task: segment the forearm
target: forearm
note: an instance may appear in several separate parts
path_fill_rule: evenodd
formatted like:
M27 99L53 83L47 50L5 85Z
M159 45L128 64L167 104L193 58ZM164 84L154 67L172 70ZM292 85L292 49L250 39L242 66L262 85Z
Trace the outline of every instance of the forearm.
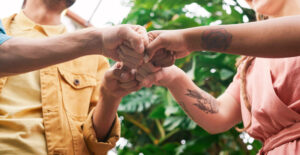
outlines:
M81 56L92 54L96 54L96 47L100 49L100 47L94 46L100 43L96 43L100 38L98 40L94 33L94 29L90 29L86 30L80 31L73 33L60 36L42 39L12 38L0 46L0 77L16 74L22 73L35 70L52 65L60 63L77 58ZM100 51L98 50L98 51L100 55Z
M300 55L300 41L299 37L300 31L300 21L299 16L293 16L289 17L286 17L250 23L230 25L210 26L206 26L194 28L187 29L183 30L186 40L187 47L192 51L200 51L204 50L234 54L244 55L273 58L280 57L285 57L296 56Z
M236 120L232 119L232 115L227 112L232 112L232 108L228 108L231 110L226 109L222 106L221 102L206 92L202 90L197 86L193 82L193 81L186 76L181 76L172 81L173 85L168 87L170 91L176 100L191 119L196 122L199 126L203 128L207 131L211 133L218 133L223 132L231 128L235 124L240 120Z
M111 128L115 119L117 113L118 105L120 104L121 100L121 98L120 98L106 94L106 91L102 89L101 94L100 100L96 107L94 112L93 115L93 123L96 134L98 140L103 141L108 135L109 131Z

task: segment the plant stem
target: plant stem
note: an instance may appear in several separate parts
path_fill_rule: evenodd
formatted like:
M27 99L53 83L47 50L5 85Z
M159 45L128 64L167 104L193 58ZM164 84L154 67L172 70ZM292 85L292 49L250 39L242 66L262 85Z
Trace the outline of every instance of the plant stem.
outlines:
M136 120L131 116L127 114L124 114L124 119L130 122L139 128L148 135L148 136L152 141L155 145L157 142L155 141L157 141L153 135L151 134L151 130Z
M160 133L161 138L160 139L165 137L166 135L165 136L165 131L162 126L160 121L158 120L160 119L155 119L155 122L157 126Z
M176 128L176 129L167 134L165 137L160 139L158 143L158 145L162 143L169 138L181 130L178 128Z

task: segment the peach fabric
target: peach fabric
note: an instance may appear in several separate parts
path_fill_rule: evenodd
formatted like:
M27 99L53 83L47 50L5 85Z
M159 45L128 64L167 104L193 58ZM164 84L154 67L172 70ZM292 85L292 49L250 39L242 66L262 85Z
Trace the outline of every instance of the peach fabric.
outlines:
M240 85L239 70L233 81L225 92L231 95L241 104L242 117L245 127L249 122L251 116L252 124L251 126L247 131L249 135L263 142L263 147L258 154L278 155L279 154L300 154L300 140L299 142L300 134L300 98L300 57L294 57L292 58L272 59L260 58L256 58L252 63L247 72L247 91L249 100L252 106L252 110L251 114L249 113L240 97Z

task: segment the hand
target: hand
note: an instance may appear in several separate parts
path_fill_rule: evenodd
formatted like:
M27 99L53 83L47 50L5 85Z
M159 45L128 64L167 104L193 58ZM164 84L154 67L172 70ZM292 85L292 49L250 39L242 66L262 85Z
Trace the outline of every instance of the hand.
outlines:
M160 49L155 53L155 54L151 60L151 61L140 66L137 70L137 77L135 78L141 82L147 77L151 74L154 74L158 72L162 71L162 67L167 67L173 65L175 61L175 58L172 52ZM153 83L144 81L141 85L141 86L146 87L151 87ZM149 40L150 44L155 38L153 34L152 33L148 33Z
M136 52L134 48L132 48L132 45L131 45L126 41L121 45L118 50L118 53L121 60L124 64L126 66L132 69L136 69L137 68L143 63L144 63L143 56L144 58L144 51L142 51L142 54ZM142 38L144 48L143 48L145 51L145 47L148 46L149 40L147 34L147 32L145 28L141 26L138 26L134 27L134 29Z
M122 61L125 65L126 66L136 66L140 65L143 61L145 47L148 43L148 38L147 33L144 27L135 25L118 25L120 26L116 26L107 28L101 30L102 36L101 46L102 48L102 55L103 55L117 61Z
M150 60L152 64L156 67L167 67L173 65L175 62L175 57L173 53L173 52L161 49L159 49L155 54L151 60ZM154 34L150 32L149 34L148 32L149 43L152 43L155 39L156 38Z
M162 86L168 88L172 85L177 84L173 82L175 81L175 79L185 74L183 71L174 65L169 67L161 68L154 67L151 63L147 63L138 69L136 77L137 80L140 81L140 85L144 87L152 87L153 84L158 86Z
M157 52L162 51L167 52L167 51L171 52L175 59L181 58L186 56L191 53L190 52L187 47L186 41L184 37L183 32L182 30L168 30L164 31L153 31L148 33L150 40L153 39L153 41L149 43L149 44L146 49L145 62L149 62L154 56Z
M131 93L132 92L139 90L141 87L140 85L139 87L139 83L136 79L135 81L135 72L124 66L122 63L118 62L105 73L104 80L101 87L101 93L102 93L109 96L113 98L121 98Z

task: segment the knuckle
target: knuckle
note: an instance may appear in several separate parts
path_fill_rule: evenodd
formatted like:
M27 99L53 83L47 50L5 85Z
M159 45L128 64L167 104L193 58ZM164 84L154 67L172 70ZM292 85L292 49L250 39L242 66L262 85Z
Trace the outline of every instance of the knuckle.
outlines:
M121 25L123 26L120 26L118 31L120 36L124 36L127 32L128 34L129 28L129 27L125 25Z

